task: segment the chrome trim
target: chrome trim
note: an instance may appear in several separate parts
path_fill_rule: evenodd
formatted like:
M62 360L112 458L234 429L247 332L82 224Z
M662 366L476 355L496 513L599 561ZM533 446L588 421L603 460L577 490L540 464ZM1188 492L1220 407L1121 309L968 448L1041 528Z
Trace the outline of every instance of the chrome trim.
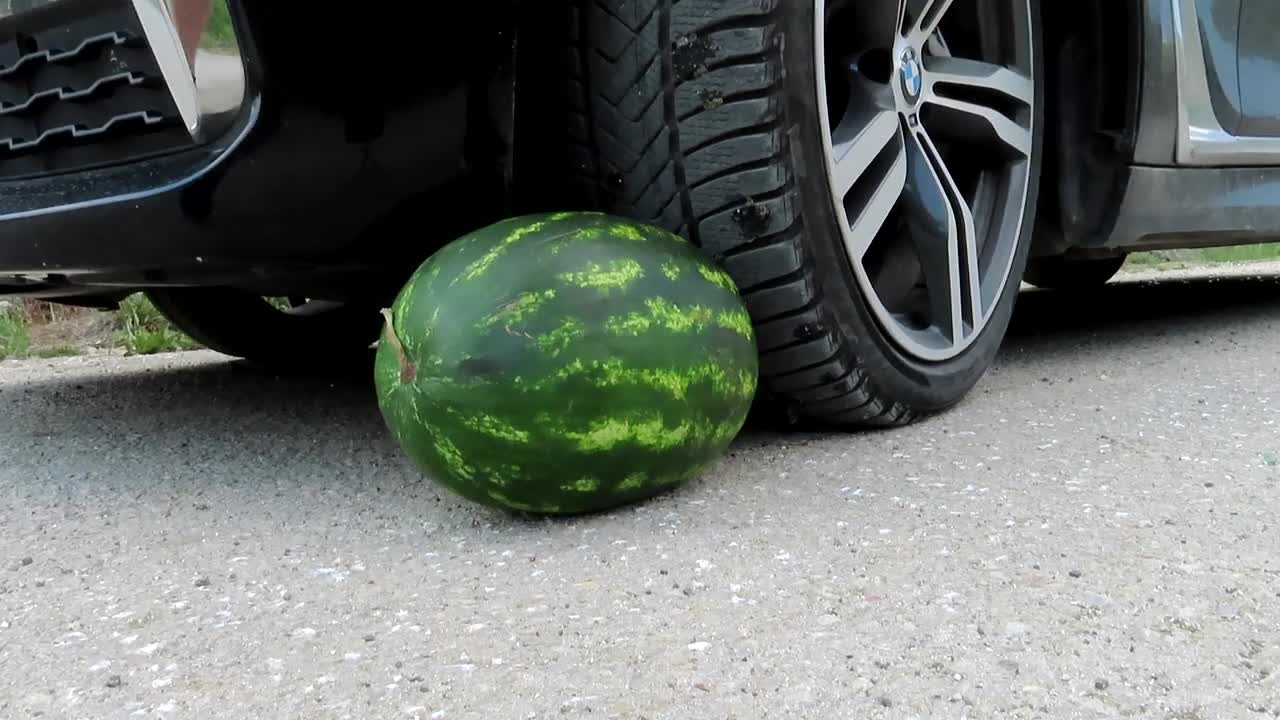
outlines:
M194 137L198 132L200 119L194 74L189 66L167 3L163 0L131 0L150 47L185 125Z
M217 47L206 32L202 34L199 48L195 52L194 68L189 60L174 15L173 4L185 0L131 0L158 66L185 125L193 138L206 139L216 131L225 128L225 123L210 123L216 117L226 117L241 109L245 101L244 63L238 42L233 39L231 47ZM211 10L227 11L227 0L193 0L207 3Z
M1212 104L1199 15L1195 0L1172 0L1177 69L1178 109L1178 131L1175 156L1176 164L1190 166L1229 166L1270 165L1280 161L1280 138L1232 135L1221 126Z

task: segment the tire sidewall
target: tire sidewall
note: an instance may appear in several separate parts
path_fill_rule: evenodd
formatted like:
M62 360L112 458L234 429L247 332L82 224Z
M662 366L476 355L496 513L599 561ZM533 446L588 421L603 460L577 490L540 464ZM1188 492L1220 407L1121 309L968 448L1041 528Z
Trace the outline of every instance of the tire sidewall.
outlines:
M787 107L792 159L807 239L805 245L823 297L823 307L842 347L849 348L879 393L923 411L937 411L956 404L978 381L993 362L1009 325L1030 250L1039 193L1044 124L1044 68L1040 8L1031 1L1033 44L1034 97L1031 166L1021 230L1008 279L991 317L977 339L963 353L942 362L925 362L902 353L882 328L862 292L843 246L843 238L828 178L818 102L814 30L815 2L796 2L783 7L783 61L787 77L783 89Z

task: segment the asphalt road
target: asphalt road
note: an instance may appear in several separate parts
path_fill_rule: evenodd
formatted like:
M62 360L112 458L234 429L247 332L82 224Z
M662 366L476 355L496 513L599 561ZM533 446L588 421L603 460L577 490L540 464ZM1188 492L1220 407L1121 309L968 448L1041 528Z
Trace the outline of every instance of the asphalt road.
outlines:
M0 376L0 717L379 718L789 718L1133 717L1183 720L1280 717L1280 389L1280 278L1123 284L1085 295L1025 294L1000 364L961 408L904 431L844 435L749 433L706 479L646 505L581 520L518 520L443 496L411 470L383 431L367 385L267 378L209 354L5 363Z

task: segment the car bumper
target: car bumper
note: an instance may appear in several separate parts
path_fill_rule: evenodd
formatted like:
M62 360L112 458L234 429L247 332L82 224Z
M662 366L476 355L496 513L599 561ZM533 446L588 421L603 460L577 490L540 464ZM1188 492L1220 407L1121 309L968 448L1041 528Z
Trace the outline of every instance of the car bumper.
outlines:
M0 293L49 294L87 288L198 284L271 285L302 277L311 283L350 282L362 273L379 274L391 258L421 258L424 241L391 237L384 231L388 219L448 211L450 223L432 223L444 233L458 232L493 217L502 200L495 197L492 146L477 128L489 128L492 109L479 102L496 67L492 34L479 23L428 49L409 41L417 9L403 9L402 28L370 32L388 19L374 12L362 21L306 10L308 3L231 4L235 46L201 49L194 72L172 44L177 36L165 0L118 0L132 7L172 101L167 120L182 131L182 141L150 155L6 178L0 159ZM308 38L352 38L332 47ZM59 3L103 4L106 0L55 0Z

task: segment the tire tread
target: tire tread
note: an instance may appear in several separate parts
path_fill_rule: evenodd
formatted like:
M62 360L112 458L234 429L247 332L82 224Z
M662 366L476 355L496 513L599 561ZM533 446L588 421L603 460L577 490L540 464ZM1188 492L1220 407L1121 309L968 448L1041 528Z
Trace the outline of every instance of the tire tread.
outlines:
M578 62L567 84L572 113L582 121L570 123L577 186L594 189L600 207L681 233L722 264L741 289L760 336L762 383L802 417L848 425L889 426L912 423L920 413L881 394L827 308L803 241L807 231L798 200L782 84L785 70L778 34L785 0L566 0L574 6L569 58Z

